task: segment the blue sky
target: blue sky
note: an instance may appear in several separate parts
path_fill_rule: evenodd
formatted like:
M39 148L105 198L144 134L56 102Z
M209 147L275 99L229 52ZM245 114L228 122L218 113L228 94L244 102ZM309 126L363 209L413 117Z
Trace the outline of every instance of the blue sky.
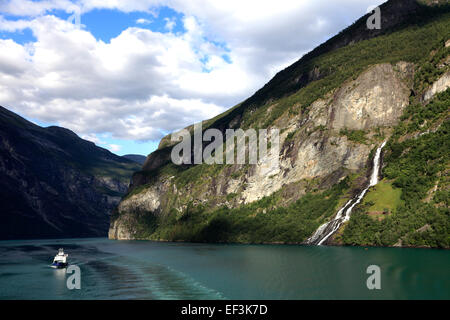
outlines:
M25 44L29 42L33 42L37 40L36 39L33 35L31 29L26 28L28 29L21 30L17 32L14 32L0 31L0 38L3 39L12 39L16 42L20 44Z
M145 0L135 1L95 0L2 0L0 4L0 104L40 125L58 125L70 129L85 138L120 155L132 153L146 155L155 149L163 136L193 123L213 117L245 99L265 84L276 73L366 13L367 7L384 2L371 0L342 0L338 2L295 0L235 0L223 1ZM76 25L76 19L70 20L74 12L79 12L81 25Z
M118 36L121 32L129 27L136 26L158 32L164 33L173 32L178 33L186 31L183 26L182 22L183 14L176 11L166 6L153 8L154 12L125 12L113 9L97 9L81 14L80 18L83 29L89 30L91 34L95 36L96 39L108 42L113 38ZM28 28L17 32L8 32L0 29L1 38L5 39L9 38L19 43L23 44L36 41L31 29ZM53 10L48 13L66 21L73 13L62 10ZM15 21L23 19L23 17L14 15L3 14L3 18L7 20ZM166 18L176 22L173 30L168 30L166 27L167 22ZM143 19L141 23L138 22L139 19Z
M109 42L113 38L118 36L125 29L132 26L136 26L157 32L166 33L171 32L166 27L167 22L165 19L172 19L176 24L172 32L178 33L181 32L185 32L181 21L183 14L177 12L165 6L164 7L156 8L155 13L135 12L126 13L116 10L101 10L97 9L82 15L82 23L96 38L105 42ZM146 19L141 23L136 23L140 19Z

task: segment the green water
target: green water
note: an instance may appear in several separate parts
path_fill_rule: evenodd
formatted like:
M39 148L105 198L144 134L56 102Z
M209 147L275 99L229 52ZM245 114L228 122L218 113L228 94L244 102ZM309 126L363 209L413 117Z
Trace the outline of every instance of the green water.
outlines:
M161 243L141 241L116 241L96 238L91 239L34 240L26 241L0 241L0 299L450 299L450 252L444 250L420 249L371 248L264 245L237 245ZM60 246L69 254L70 263L78 265L81 271L81 290L68 290L66 284L67 275L64 269L58 270L48 267ZM367 267L374 264L381 268L381 290L367 290L366 281L369 276L366 272Z

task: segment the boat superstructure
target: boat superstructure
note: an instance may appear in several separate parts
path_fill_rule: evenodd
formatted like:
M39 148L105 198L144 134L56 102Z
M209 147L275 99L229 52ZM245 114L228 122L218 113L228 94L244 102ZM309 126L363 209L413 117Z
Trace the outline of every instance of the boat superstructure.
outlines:
M68 263L67 260L68 254L65 254L63 248L60 248L58 251L57 255L54 258L52 265L53 268L63 268L67 267Z

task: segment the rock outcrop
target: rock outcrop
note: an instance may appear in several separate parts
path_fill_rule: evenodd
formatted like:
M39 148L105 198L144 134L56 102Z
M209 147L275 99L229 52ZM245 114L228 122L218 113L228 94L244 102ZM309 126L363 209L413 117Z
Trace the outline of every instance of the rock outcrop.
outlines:
M409 103L409 93L410 91L395 73L393 65L388 64L381 64L370 69L361 75L358 79L347 84L338 90L334 98L332 128L337 130L345 128L353 130L368 130L380 126L390 126L395 125L402 114L405 106Z
M424 101L428 101L432 99L436 94L444 91L450 88L450 72L447 72L441 76L437 81L433 83L431 87L425 92L424 97Z

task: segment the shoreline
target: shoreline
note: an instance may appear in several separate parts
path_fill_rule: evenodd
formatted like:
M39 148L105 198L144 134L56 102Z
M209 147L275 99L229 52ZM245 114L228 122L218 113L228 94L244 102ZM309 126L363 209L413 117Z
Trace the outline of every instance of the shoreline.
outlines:
M175 243L198 244L210 244L233 245L256 245L289 246L318 247L317 245L310 245L303 242L198 242L182 240L153 239L142 238L112 239L106 236L102 237L98 237L55 238L44 238L22 239L6 239L0 240L0 244L18 241L24 242L41 241L45 240L52 241L74 241L79 240L100 239L118 241L143 241L165 243ZM449 248L422 246L380 246L368 244L369 245L353 245L331 244L326 245L320 245L323 247L348 247L371 248L383 248L406 249L427 249L446 250L450 250Z
M108 238L108 240L123 241L142 241L174 243L209 244L235 245L280 245L293 246L316 247L320 246L306 244L303 242L198 242L182 240L151 239L144 238L122 239L114 239ZM346 247L373 248L383 248L406 249L429 249L446 250L450 250L450 248L433 247L425 246L394 246L396 245L388 246L364 245L352 245L332 244L327 245L320 245L323 247Z

